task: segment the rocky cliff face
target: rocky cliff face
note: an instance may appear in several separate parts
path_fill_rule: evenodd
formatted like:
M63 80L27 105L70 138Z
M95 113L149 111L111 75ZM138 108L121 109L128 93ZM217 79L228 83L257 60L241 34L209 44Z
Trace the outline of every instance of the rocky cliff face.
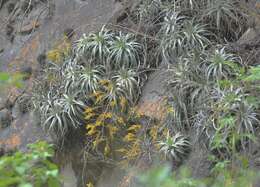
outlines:
M41 129L37 127L37 119L32 119L33 115L26 112L20 112L19 107L16 101L23 94L25 90L30 90L32 85L32 78L36 76L39 72L44 59L43 54L52 48L55 44L60 42L64 34L68 34L73 31L74 34L72 40L76 39L83 33L88 33L96 30L108 21L121 6L120 4L116 4L113 0L82 0L37 0L33 1L19 0L5 0L0 2L0 62L1 71L16 72L23 72L31 74L25 82L25 88L21 89L14 88L2 94L0 103L1 117L1 127L10 126L7 128L1 128L0 137L0 144L8 149L26 144L41 137Z
M1 71L14 72L21 72L29 74L22 89L15 88L11 88L7 91L0 93L0 154L16 149L25 149L26 145L40 139L51 141L51 139L44 133L39 125L39 121L36 114L28 111L25 106L19 104L26 92L29 93L32 88L32 80L40 72L42 63L44 63L45 58L44 54L62 40L64 35L68 35L73 31L73 37L71 41L76 40L83 33L87 33L95 31L108 22L118 10L122 8L121 3L116 3L112 0L35 0L31 1L23 0L0 0L0 67ZM63 173L65 180L65 186L70 186L77 183L76 178L72 169L71 164L67 165L63 163L64 167ZM75 162L73 166L74 168L77 163ZM79 163L81 162L79 157Z
M113 0L36 0L32 1L26 0L0 0L0 65L1 71L16 72L24 72L29 74L23 89L12 88L6 92L0 94L0 153L17 148L22 149L29 143L40 139L51 140L42 130L39 126L38 116L30 112L19 103L21 97L32 88L32 79L40 73L41 63L44 63L45 58L43 54L52 48L55 44L60 42L64 34L68 35L73 32L72 41L77 39L83 33L87 33L99 29L102 25L107 23L112 20L113 22L120 21L124 7L121 3ZM164 110L162 105L164 98L165 90L162 83L166 78L165 67L160 70L152 74L143 89L143 93L138 106L140 112L158 119L163 118ZM231 45L231 50L239 54L250 63L259 64L260 54L259 28L260 28L259 3L250 1L248 6L252 9L253 25L242 37L239 41ZM81 173L74 168L82 169L81 161L82 155L78 154L79 147L70 152L69 165L65 165L63 172L64 176L68 176L67 186L75 185L77 178L81 178ZM187 162L197 171L202 175L208 172L208 166L203 159L203 150L196 147L196 151ZM93 165L86 169L101 173L103 168ZM76 172L75 177L72 169L73 167ZM205 164L202 167L199 163ZM101 182L100 187L104 184ZM114 173L118 173L117 169ZM72 159L75 162L71 163Z

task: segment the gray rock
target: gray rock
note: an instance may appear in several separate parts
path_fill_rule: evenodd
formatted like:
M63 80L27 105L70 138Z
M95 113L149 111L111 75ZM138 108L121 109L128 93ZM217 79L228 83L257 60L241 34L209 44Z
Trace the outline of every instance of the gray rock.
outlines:
M251 28L249 28L241 37L238 41L237 43L240 45L248 42L252 40L257 37L257 33L255 29Z
M23 95L19 97L16 101L13 108L12 109L12 115L14 119L15 117L15 119L24 114L30 111L31 107L31 103L30 99L27 95Z
M25 81L26 80L29 79L32 74L33 71L31 66L26 66L22 67L20 71L21 71L21 72L24 76Z
M19 104L16 102L14 106L13 105L11 112L12 110L12 116L15 120L16 119L20 117L22 113L21 113L19 108Z
M12 116L10 111L6 109L4 109L0 111L0 128L5 128L11 125L12 120Z
M0 98L0 110L4 109L5 107L5 103L6 103L4 99L1 97Z

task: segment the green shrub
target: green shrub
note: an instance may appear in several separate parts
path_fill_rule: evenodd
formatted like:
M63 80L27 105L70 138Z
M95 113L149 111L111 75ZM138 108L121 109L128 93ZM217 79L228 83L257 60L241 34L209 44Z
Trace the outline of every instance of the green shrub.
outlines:
M170 168L166 166L162 167L158 167L150 170L144 174L137 178L141 181L142 186L147 187L179 187L246 187L253 186L255 183L258 176L259 178L259 174L260 173L248 168L231 168L229 162L217 162L215 166L212 170L209 177L205 178L198 179L193 178L189 169L184 167L179 170L181 171L175 172L171 172Z
M28 146L29 150L25 153L18 151L11 155L4 156L0 158L0 186L3 187L17 186L20 187L60 187L61 185L59 177L59 171L56 165L50 160L54 153L53 147L45 142L39 142L35 143Z

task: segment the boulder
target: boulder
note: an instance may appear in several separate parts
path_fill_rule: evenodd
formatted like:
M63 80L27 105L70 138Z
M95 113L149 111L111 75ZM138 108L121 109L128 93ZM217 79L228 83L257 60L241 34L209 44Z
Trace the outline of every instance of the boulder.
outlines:
M160 120L164 120L166 116L167 110L165 106L166 97L166 93L165 82L166 81L169 74L167 71L166 67L162 67L157 71L153 72L149 77L147 82L143 88L142 90L142 94L137 106L137 111L143 115Z

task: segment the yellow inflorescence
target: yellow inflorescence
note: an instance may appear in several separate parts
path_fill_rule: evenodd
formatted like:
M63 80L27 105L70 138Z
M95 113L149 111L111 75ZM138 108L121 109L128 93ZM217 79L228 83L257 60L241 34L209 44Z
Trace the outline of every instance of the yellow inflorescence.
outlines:
M137 132L141 129L141 125L139 124L135 124L137 125L133 125L128 128L128 131L132 131Z
M126 142L131 142L136 140L136 138L135 134L131 133L128 133L124 138L123 140Z
M72 45L69 39L65 36L64 37L64 38L55 45L54 48L47 53L47 59L55 63L62 63L64 59L70 55L71 54L72 46Z

